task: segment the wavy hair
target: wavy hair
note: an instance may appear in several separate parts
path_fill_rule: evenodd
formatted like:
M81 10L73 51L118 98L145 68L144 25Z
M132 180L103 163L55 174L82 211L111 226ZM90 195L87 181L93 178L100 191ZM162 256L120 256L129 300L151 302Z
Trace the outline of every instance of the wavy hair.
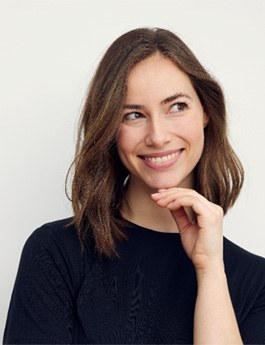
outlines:
M238 196L242 186L244 177L243 169L240 162L228 141L225 103L223 93L219 84L205 69L190 50L180 38L170 31L159 28L139 28L126 33L113 42L104 55L91 81L80 119L75 159L71 166L74 170L71 199L74 213L74 222L83 246L89 237L93 238L97 252L109 257L116 253L115 248L115 240L125 237L122 230L124 223L119 213L119 209L124 196L124 182L129 173L122 163L117 152L116 139L121 120L121 111L126 92L126 85L129 72L134 65L156 53L160 54L169 59L188 76L200 100L208 119L208 124L205 130L205 141L202 155L195 169L194 180L195 189L210 201L221 206L225 213L234 203Z

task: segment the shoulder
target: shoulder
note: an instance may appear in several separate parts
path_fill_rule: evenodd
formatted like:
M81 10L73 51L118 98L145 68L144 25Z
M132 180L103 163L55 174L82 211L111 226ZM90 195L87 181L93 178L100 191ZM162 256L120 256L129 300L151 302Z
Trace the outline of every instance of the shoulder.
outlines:
M76 310L76 301L81 287L86 276L86 272L89 272L90 256L88 250L82 251L76 229L71 223L72 219L70 218L44 224L32 233L27 240L23 249L12 295L5 332L5 339L12 343L39 343L43 344L54 343L72 343L70 331L74 326L74 317Z
M224 237L224 258L225 264L227 269L241 269L247 272L252 271L259 272L263 274L265 279L265 258L250 252L247 250L234 243L228 239Z
M225 269L228 276L232 281L242 282L246 283L250 281L254 288L257 285L259 285L259 290L263 286L265 289L265 258L250 252L236 244L224 237L224 259Z
M57 255L68 252L71 253L77 252L81 252L81 248L76 229L72 223L72 218L63 219L55 221L44 224L38 228L30 235L25 244L23 251L31 251L38 250L42 249L43 250L47 249L51 255Z
M234 243L226 238L224 238L224 259L225 269L229 287L231 297L238 317L241 321L245 319L251 310L265 310L265 259L262 257L250 252Z
M47 275L55 271L60 272L61 276L68 277L76 284L79 285L87 265L90 261L91 257L91 252L87 248L83 252L75 226L72 223L73 218L68 218L47 223L36 229L28 238L23 248L20 263L18 275L30 275L34 271L36 276L45 269Z
M244 335L249 340L251 329L255 332L260 332L256 334L254 333L251 335L258 337L254 339L260 339L259 337L264 337L265 298L265 258L250 252L234 243L226 238L224 238L224 262L228 285L231 298L242 336Z
M27 245L33 244L37 242L41 243L44 246L54 244L61 246L67 245L67 249L69 245L77 247L80 247L78 236L75 226L72 223L73 218L72 217L64 219L58 220L43 224L32 233L29 237L26 243Z

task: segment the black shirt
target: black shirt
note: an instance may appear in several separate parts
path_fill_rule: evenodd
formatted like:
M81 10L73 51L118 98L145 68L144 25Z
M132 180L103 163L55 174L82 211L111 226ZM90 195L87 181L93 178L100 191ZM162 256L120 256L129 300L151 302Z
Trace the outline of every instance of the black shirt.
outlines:
M192 263L184 252L179 234L159 232L131 224L126 230L129 240L116 243L119 257L108 258L99 256L93 248L88 246L82 254L75 227L64 227L71 219L66 219L47 224L33 232L24 247L10 305L4 337L4 343L23 344L161 344L193 344L193 320L197 289L196 274ZM224 262L231 297L243 341L247 344L265 344L265 259L250 253L224 238Z

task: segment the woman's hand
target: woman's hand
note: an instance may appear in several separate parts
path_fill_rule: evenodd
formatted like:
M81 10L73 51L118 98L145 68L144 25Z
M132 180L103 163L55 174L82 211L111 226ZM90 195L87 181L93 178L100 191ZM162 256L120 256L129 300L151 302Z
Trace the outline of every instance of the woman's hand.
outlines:
M194 318L194 344L243 344L238 327L229 292L223 261L223 239L222 230L223 210L217 205L210 202L194 190L179 188L162 189L152 195L152 199L160 206L170 210L175 220L179 230L183 247L187 254L194 264L197 276L198 289L195 307ZM185 210L192 210L195 217L195 221L191 220Z
M151 195L153 200L161 207L167 208L171 211L172 215L175 220L179 230L183 247L187 255L192 261L196 270L205 270L223 267L223 236L222 231L223 215L223 211L221 207L215 204L210 202L205 198L194 190L181 188L172 188L168 189L162 189ZM184 208L192 208L195 220L191 220Z

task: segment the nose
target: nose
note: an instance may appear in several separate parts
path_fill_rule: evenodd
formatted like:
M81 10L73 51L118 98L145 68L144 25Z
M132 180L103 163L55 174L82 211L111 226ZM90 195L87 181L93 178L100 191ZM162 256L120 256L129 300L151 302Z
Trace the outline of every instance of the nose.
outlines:
M171 135L170 132L169 123L166 123L166 120L161 118L152 118L154 119L149 119L148 125L146 131L147 129L145 140L146 145L149 146L153 146L157 148L162 148L166 143L170 142Z

